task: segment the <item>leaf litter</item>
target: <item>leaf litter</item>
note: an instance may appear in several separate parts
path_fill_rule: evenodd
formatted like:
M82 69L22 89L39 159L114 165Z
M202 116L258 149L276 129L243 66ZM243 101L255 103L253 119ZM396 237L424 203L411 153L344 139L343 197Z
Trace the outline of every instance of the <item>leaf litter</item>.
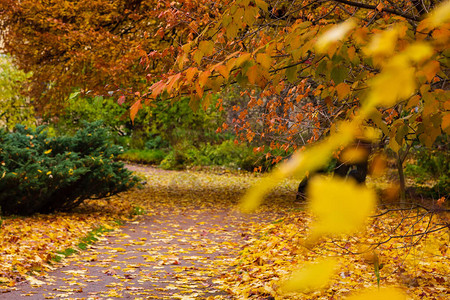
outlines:
M147 185L107 200L88 202L76 212L4 219L1 232L0 298L13 299L28 295L30 299L98 299L121 298L148 299L271 299L320 299L343 298L357 291L372 287L399 287L414 299L446 299L449 295L449 231L437 231L417 240L421 231L438 226L443 220L439 216L419 218L413 211L396 211L372 220L364 233L338 238L323 238L318 242L309 245L307 239L313 218L303 210L302 205L294 203L295 181L286 181L272 193L255 214L243 215L236 209L239 199L250 185L259 179L255 176L222 172L164 171L134 166L134 170L146 177ZM287 292L281 288L284 282L303 267L314 265L318 258L330 258L337 261L338 268L325 288L298 293ZM63 249L76 249L83 237L100 225L114 230L109 232L105 231L98 241L56 263L50 259ZM144 214L130 218L137 211ZM119 227L117 220L127 223ZM379 248L372 247L381 241ZM412 242L418 244L411 249ZM302 282L308 286L314 283Z

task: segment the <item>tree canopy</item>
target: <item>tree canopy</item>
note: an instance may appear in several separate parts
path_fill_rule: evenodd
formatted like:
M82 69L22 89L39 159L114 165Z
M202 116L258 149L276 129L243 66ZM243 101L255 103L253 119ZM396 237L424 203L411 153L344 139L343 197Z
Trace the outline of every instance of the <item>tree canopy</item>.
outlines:
M0 0L0 28L4 51L11 54L20 68L27 71L32 71L31 95L37 100L40 107L61 109L65 100L75 87L85 93L89 92L102 95L110 94L114 92L119 95L128 94L143 90L146 84L146 77L158 72L163 72L167 67L172 65L176 50L176 45L185 43L191 32L197 30L189 26L189 19L196 19L199 23L204 16L213 16L214 10L209 10L210 5L195 1L184 1L183 8L195 12L191 17L181 13L181 6L159 1L147 0L127 1L123 0L107 1L28 1Z
M207 103L213 93L217 93L223 86L236 83L242 86L250 98L247 107L235 107L242 113L234 126L249 142L258 136L274 135L275 147L294 147L305 142L299 138L315 141L330 127L334 120L351 116L364 98L373 77L387 66L387 58L415 42L428 42L433 48L425 63L419 67L402 71L406 64L398 66L399 75L414 76L418 78L410 95L400 103L393 102L386 105L371 117L372 122L390 138L390 147L397 152L411 136L415 136L428 146L443 132L449 133L446 80L448 76L448 23L435 27L422 17L438 2L398 1L381 2L373 1L362 3L350 1L297 1L271 2L245 0L231 2L221 13L220 18L211 19L203 32L190 42L183 45L177 59L177 64L150 88L151 98L155 99L160 96L175 97L182 94L189 94L194 105ZM395 84L399 77L382 83L385 94L396 94L389 82ZM336 37L340 40L332 43L322 42L316 38L326 32L332 37ZM258 122L249 122L250 111L259 108L263 115L258 117ZM348 20L338 29L327 31L342 20ZM385 31L375 41L371 38L381 31Z

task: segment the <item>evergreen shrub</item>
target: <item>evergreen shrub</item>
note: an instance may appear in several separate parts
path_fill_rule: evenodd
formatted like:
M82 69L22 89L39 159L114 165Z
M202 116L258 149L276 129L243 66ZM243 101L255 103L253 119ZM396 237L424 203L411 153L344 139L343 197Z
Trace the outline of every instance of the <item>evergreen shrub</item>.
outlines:
M124 168L124 163L112 161L121 151L121 147L108 144L108 131L102 127L100 122L85 123L83 128L79 130L72 136L48 137L44 127L39 127L34 130L18 124L13 132L0 131L0 209L3 214L29 215L35 213L47 213L55 211L67 211L77 206L87 199L105 197L128 189L136 185L138 179L129 171Z

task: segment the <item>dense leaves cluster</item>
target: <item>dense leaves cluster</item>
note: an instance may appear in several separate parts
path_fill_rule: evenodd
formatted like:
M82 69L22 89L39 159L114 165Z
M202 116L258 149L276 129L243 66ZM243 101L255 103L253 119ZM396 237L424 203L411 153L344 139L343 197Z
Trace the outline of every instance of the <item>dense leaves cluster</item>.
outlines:
M191 20L198 20L206 24L210 16L214 15L216 10L213 4L189 0L178 3L149 0L79 1L28 1L0 0L0 33L3 42L0 46L14 57L21 68L33 72L32 92L33 98L39 99L40 107L44 106L62 109L62 102L74 87L104 95L114 91L119 91L125 96L134 97L134 91L143 89L146 84L145 77L151 78L155 73L164 72L173 62L177 49L173 45L185 43L191 34L200 30L204 26Z
M48 137L42 126L34 130L18 125L13 133L0 132L0 206L3 214L13 214L27 215L39 212L44 213L59 210L68 210L80 204L86 199L94 197L104 197L128 189L136 184L137 179L131 176L131 172L123 168L123 163L112 161L114 157L120 153L120 147L109 145L107 141L107 131L101 127L99 123L90 123L80 130L73 136L65 136L53 138Z

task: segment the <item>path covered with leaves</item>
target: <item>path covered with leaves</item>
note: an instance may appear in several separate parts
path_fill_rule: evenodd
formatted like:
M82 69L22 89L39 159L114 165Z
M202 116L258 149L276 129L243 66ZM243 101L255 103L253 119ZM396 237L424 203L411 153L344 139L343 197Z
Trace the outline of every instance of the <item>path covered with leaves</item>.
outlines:
M81 222L84 216L90 222L101 221L109 228L107 219L123 217L119 212L113 213L107 209L102 213L99 203L92 204L91 211L81 211L76 218L72 215L39 216L25 219L30 224L29 235L23 236L19 226L16 233L18 246L26 257L14 258L14 253L10 253L10 266L20 266L23 272L16 272L16 281L5 282L15 273L3 270L5 283L1 291L0 298L17 299L25 296L29 299L58 299L62 298L81 299L131 298L138 299L192 299L205 298L224 299L230 297L224 289L225 278L240 250L254 238L260 226L276 220L287 212L288 202L293 199L291 187L281 188L278 195L286 200L286 207L279 205L263 208L261 213L243 216L235 207L244 190L257 179L251 176L238 176L227 173L170 172L134 166L133 169L146 178L147 184L141 189L137 189L114 198L109 205L116 205L123 210L142 214L114 231L104 234L99 241L79 252L51 265L44 262L49 243L58 243L60 239L73 240L72 244L79 245L79 236L58 235L58 232L80 231L79 225L88 228L90 224ZM54 235L32 251L26 251L31 245L40 243L39 239L50 234ZM9 223L17 220L5 220L3 235L8 235ZM24 261L36 260L34 272ZM38 275L38 270L51 271L44 275ZM92 212L97 220L90 218ZM89 230L80 230L86 234Z

